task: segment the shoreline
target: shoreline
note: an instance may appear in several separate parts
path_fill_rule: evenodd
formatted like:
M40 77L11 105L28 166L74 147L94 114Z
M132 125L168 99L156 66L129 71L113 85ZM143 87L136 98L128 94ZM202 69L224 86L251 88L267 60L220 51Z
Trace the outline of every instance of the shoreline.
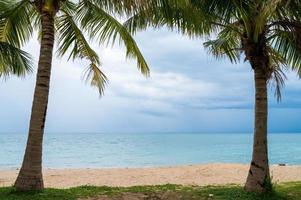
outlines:
M135 166L128 166L108 167L102 167L98 166L84 167L86 166L78 167L44 167L43 165L43 170L98 170L117 169L145 169L164 168L176 168L196 166L209 165L250 165L250 163L246 163L218 162L211 162L207 163L188 164L168 165L159 165ZM272 163L274 164L269 164L270 168L271 166L288 167L301 167L301 164L280 163L279 163ZM0 172L3 171L11 171L18 170L21 168L19 167L0 167Z
M75 168L53 169L46 168L43 171L45 186L49 188L69 188L84 185L121 187L125 187L141 185L162 185L167 184L190 185L204 186L211 185L226 185L231 184L242 185L247 177L249 166L249 164L237 164L215 163L211 163L209 164L190 165L182 166L156 167L130 168ZM271 165L271 177L273 178L272 182L286 182L301 181L301 165L289 165L283 166L275 165ZM0 169L0 187L11 186L13 183L18 173L18 169Z

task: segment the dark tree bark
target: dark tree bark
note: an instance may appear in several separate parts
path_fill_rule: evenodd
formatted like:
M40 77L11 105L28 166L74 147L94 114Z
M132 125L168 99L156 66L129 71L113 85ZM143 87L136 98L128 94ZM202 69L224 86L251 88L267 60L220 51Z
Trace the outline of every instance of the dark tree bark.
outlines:
M259 58L258 62L251 62L252 66L254 70L255 88L255 124L254 131L253 152L252 159L245 187L246 190L252 192L258 192L260 193L265 192L271 189L271 184L269 168L268 153L267 130L268 109L267 78L267 69L265 59Z
M54 40L54 20L52 12L44 11L41 11L42 23L42 34L37 76L35 89L30 122L29 133L25 153L20 171L15 184L16 189L20 191L37 190L41 190L44 188L42 172L42 149L44 130L48 101L51 70Z

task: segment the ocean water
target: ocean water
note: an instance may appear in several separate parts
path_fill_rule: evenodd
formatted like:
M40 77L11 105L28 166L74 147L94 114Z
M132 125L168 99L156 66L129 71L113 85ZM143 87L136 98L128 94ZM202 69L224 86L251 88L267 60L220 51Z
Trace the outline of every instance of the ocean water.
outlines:
M44 143L43 166L47 168L91 168L142 167L183 165L218 162L219 163L249 163L251 158L252 138L252 134L208 134L186 133L129 133L125 134L89 133L46 133ZM293 133L295 134L269 134L269 145L270 163L275 164L282 163L293 164L301 164L301 134ZM27 134L12 134L0 133L0 168L3 169L20 167L26 142Z

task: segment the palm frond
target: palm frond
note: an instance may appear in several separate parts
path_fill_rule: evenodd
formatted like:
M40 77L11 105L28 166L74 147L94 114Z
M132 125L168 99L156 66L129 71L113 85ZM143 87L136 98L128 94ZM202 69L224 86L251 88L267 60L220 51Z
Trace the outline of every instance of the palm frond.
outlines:
M281 90L285 85L285 81L287 78L283 70L280 65L276 63L275 65L271 65L271 69L270 76L268 80L268 82L271 86L275 88L275 92L274 94L278 102L280 102L282 98Z
M213 54L216 58L222 58L226 56L232 63L236 63L240 60L241 50L242 52L240 40L240 35L231 29L227 29L225 28L224 30L220 32L215 40L208 40L208 41L204 43L204 47L208 49L209 53Z
M270 39L271 46L285 59L286 63L292 67L292 69L297 70L300 76L301 76L301 34L295 31L285 30L275 29L271 38Z
M126 48L126 56L129 58L135 58L137 61L137 66L143 75L148 76L149 74L149 68L136 43L131 35L123 25L119 22L114 17L107 13L101 8L95 5L88 0L83 0L80 6L78 15L81 22L82 27L89 32L90 37L95 39L99 41L102 45L104 43L108 45L109 43L114 44L118 38L119 40L119 44L123 43Z
M202 36L207 35L212 31L214 24L209 23L211 15L206 15L187 1L183 0L182 1L168 0L159 0L154 3L144 7L127 20L124 24L131 33L146 29L148 27L152 27L157 28L165 26L172 30L176 30L178 32L183 34L188 35L193 38Z
M99 67L101 64L98 56L94 50L90 46L84 36L82 32L77 25L72 16L68 14L68 10L66 12L56 19L56 24L58 35L59 46L58 51L59 56L63 56L69 52L70 52L69 59L74 59L78 58L83 59L88 59L91 63L85 73L86 77L85 79L91 81L91 85L97 87L99 91L100 95L102 95L106 84L107 80L106 76L102 73Z
M30 1L31 0L14 1L16 0L5 0L0 9L0 41L9 43L16 47L22 47L29 39L32 34L33 28L31 22L31 17L34 13L34 9Z
M90 2L106 11L111 14L126 15L130 15L139 10L151 4L155 3L160 0L100 0L102 1L96 0L89 0Z
M99 68L96 64L92 63L89 64L91 65L89 65L84 73L84 78L87 83L89 83L90 81L91 86L96 87L99 89L99 92L101 96L102 94L103 96L105 87L104 87L107 83L107 78L105 75Z
M32 59L29 54L15 47L10 44L4 42L0 42L0 77L6 77L10 75L24 76L27 72L28 73L32 72L32 68L33 62L32 64Z
M255 4L254 10L259 13L253 14L254 18L253 20L255 21L254 25L253 38L255 42L257 42L259 37L265 30L266 25L271 18L275 13L275 12L279 6L282 2L282 0L265 0L267 1L262 1L261 4ZM256 6L260 8L258 8L256 10Z

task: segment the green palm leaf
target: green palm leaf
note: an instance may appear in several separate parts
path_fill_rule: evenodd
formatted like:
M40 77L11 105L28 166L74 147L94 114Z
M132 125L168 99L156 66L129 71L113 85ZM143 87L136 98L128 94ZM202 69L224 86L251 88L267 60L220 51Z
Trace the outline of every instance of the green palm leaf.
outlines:
M74 59L78 58L83 59L87 59L92 63L88 67L85 73L86 78L84 78L92 84L90 85L97 87L101 95L103 94L104 88L107 82L107 78L101 71L99 68L100 64L99 58L95 51L91 48L84 36L82 32L79 28L71 15L70 16L67 11L62 15L56 19L56 25L58 34L59 46L58 50L59 56L62 56L69 52L70 52L69 59Z
M0 14L0 41L4 42L8 42L16 47L21 47L28 41L32 34L33 30L31 18L35 12L34 8L29 0L16 1L14 0L7 0L2 2Z
M135 33L137 31L146 29L148 27L153 27L157 28L166 26L170 29L189 36L192 37L198 37L201 35L208 35L212 28L212 24L207 23L211 16L205 14L199 9L193 6L186 0L179 1L175 0L158 0L156 1L150 1L150 3L141 8L131 17L127 20L124 24L131 33Z
M32 60L29 54L9 44L4 42L0 42L0 77L6 77L12 74L19 76L23 76L27 73L32 71L32 64L31 60Z
M129 58L135 58L137 61L137 66L143 75L148 76L149 74L149 70L148 66L137 45L131 35L124 26L113 17L102 9L102 8L94 4L87 0L83 0L81 4L80 4L78 16L80 22L83 28L88 31L91 37L97 39L100 43L104 43L108 45L110 43L114 44L118 38L119 44L122 43L126 46L126 56Z
M239 61L240 60L240 56L242 52L242 49L241 45L240 36L237 32L232 30L231 28L225 28L220 32L215 40L209 40L204 43L204 47L208 49L209 53L212 53L216 58L220 58L227 57L229 58L231 62L235 63Z

